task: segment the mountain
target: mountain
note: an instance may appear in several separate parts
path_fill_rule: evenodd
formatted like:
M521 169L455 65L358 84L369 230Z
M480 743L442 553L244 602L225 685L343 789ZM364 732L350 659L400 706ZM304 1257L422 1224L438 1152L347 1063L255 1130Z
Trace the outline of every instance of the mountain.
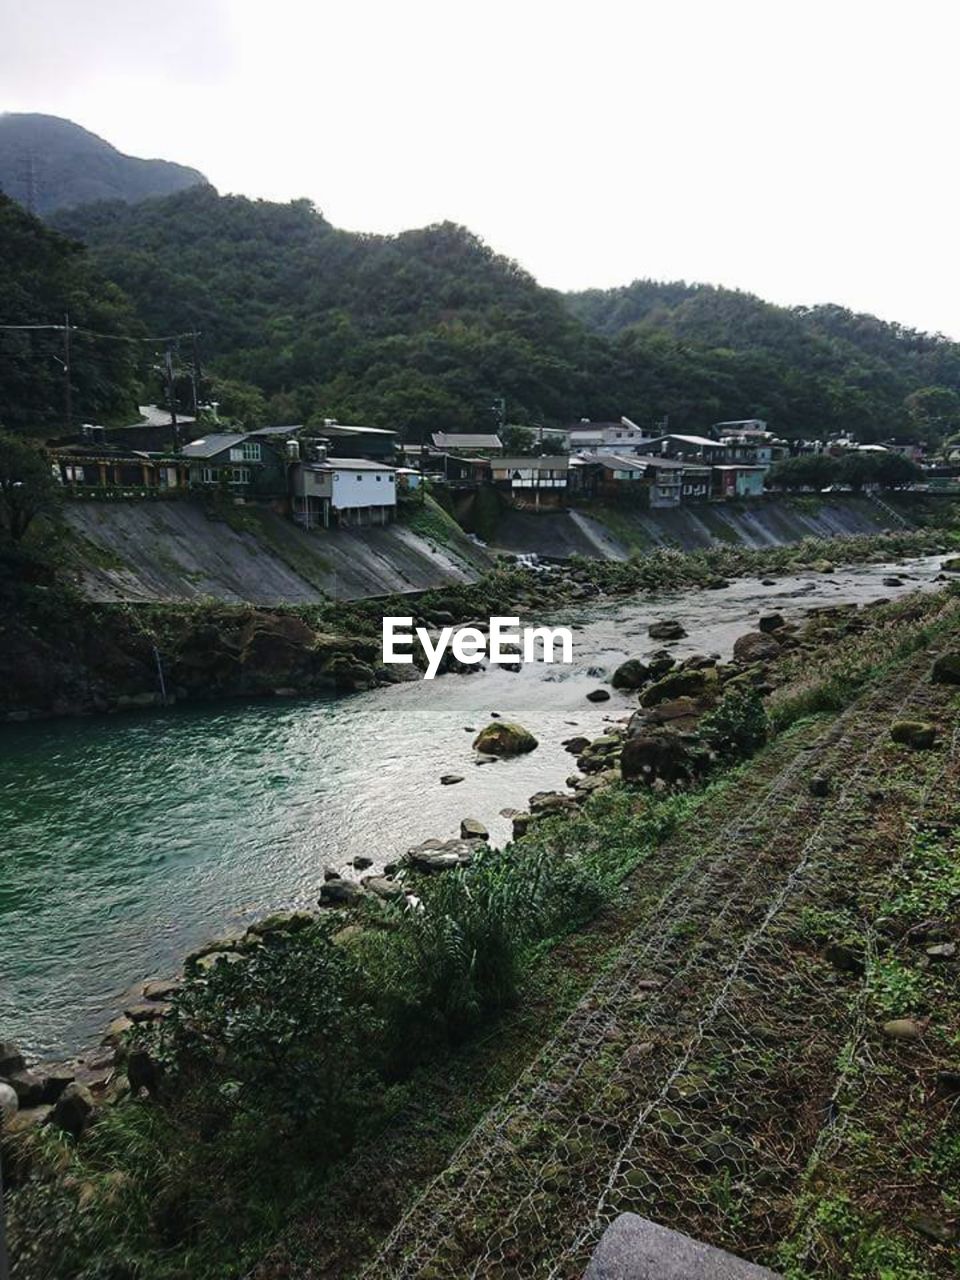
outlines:
M84 421L135 421L139 386L140 343L123 339L136 337L140 331L131 308L117 287L97 274L84 247L59 235L8 197L0 196L0 326L0 414L0 426L40 434L63 430L65 408L63 332L46 329L10 328L5 327L61 324L67 311L71 321L70 380L75 424Z
M503 396L509 421L531 425L628 416L651 430L667 414L672 429L701 432L718 420L761 416L787 436L813 436L847 428L868 440L919 427L935 435L960 419L960 347L937 335L922 334L832 306L804 309L779 308L746 293L707 286L640 281L624 288L567 295L546 289L463 227L445 223L388 237L337 230L305 199L283 204L217 194L211 187L199 187L135 205L109 202L59 212L52 224L87 244L98 269L121 286L152 333L199 329L206 393L242 420L319 421L326 416L398 428L414 440L433 430L479 430L492 425L492 405ZM935 388L919 417L914 397Z
M42 217L55 210L105 200L139 201L152 196L164 196L189 187L207 183L207 179L196 170L164 160L144 159L124 155L109 143L68 120L48 115L0 113L0 190Z

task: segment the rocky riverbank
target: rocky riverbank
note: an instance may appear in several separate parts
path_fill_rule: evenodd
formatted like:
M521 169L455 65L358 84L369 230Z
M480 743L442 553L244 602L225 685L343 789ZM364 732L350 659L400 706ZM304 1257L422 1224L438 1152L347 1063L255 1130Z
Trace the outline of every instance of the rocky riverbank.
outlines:
M895 605L841 605L808 609L805 621L788 624L775 612L757 616L755 629L740 636L729 663L706 653L676 659L667 647L652 647L627 659L611 674L611 686L636 694L637 708L597 738L570 737L563 744L577 763L563 790L536 791L524 811L510 811L516 850L574 820L587 804L624 782L650 795L668 795L698 787L716 771L752 754L766 741L771 724L780 730L800 714L843 704L844 690L835 688L836 675L857 651L864 672L906 646L918 644L955 598L950 590L945 596L909 597ZM400 861L355 882L329 867L318 889L315 909L277 912L228 937L214 940L188 955L181 975L152 979L132 990L96 1049L70 1061L27 1064L15 1044L0 1043L0 1079L9 1112L5 1132L18 1161L16 1139L50 1126L77 1138L103 1110L134 1097L159 1093L167 1056L162 1047L164 1022L176 1014L184 987L202 987L223 968L242 968L273 947L300 946L319 929L341 948L366 930L383 927L378 912L405 908L417 912L437 873L468 869L490 856L488 831L480 821L465 814L457 838L438 836L411 847ZM521 726L497 719L478 732L474 745L478 758L536 750L538 741ZM916 750L930 749L935 736L931 725L902 721L891 726L892 739ZM935 661L931 677L946 686L960 684L960 657L948 652ZM661 642L666 630L656 620L648 626L650 644ZM356 858L353 869L363 872L372 860ZM820 671L819 682L810 686L810 671ZM675 626L671 638L679 640L684 629Z

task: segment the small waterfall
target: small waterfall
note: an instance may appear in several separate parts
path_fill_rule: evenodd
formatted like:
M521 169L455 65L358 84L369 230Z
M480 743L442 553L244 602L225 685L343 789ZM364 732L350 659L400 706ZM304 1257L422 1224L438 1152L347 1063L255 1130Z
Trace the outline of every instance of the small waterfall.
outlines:
M161 656L158 648L155 643L153 646L153 652L155 659L162 706L166 706L168 701L163 668Z

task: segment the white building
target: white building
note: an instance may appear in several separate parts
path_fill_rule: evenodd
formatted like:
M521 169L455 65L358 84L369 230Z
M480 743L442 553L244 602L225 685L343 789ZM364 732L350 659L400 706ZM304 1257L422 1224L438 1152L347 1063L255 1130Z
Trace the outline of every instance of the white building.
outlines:
M396 508L396 468L366 459L339 458L312 462L297 462L292 469L292 499L294 519L308 528L320 527L329 528L333 523L342 527L363 527L385 525L393 518Z

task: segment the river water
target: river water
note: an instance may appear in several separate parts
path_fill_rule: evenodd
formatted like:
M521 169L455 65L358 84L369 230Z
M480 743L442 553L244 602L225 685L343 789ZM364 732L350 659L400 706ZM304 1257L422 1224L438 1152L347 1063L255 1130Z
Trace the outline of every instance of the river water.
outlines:
M495 669L395 686L345 698L262 702L0 728L0 1038L14 1038L33 1056L62 1056L95 1042L134 982L175 973L188 949L278 908L315 903L326 865L350 872L352 857L367 854L378 868L424 838L456 836L462 816L479 817L497 842L508 839L511 824L499 811L523 808L532 791L561 787L575 766L560 740L575 734L595 735L634 708L636 699L615 693L609 702L593 704L584 696L625 658L655 649L645 630L653 618L679 617L690 634L671 651L730 653L734 640L769 608L797 618L810 606L895 596L931 584L941 564L938 557L780 580L765 587L756 578L736 580L725 590L672 593L592 605L551 619L575 629L572 666L525 665L518 673ZM470 741L494 711L526 725L541 742L529 756L477 766ZM881 579L894 572L906 575L902 587L884 586ZM443 773L463 774L463 783L441 786Z

